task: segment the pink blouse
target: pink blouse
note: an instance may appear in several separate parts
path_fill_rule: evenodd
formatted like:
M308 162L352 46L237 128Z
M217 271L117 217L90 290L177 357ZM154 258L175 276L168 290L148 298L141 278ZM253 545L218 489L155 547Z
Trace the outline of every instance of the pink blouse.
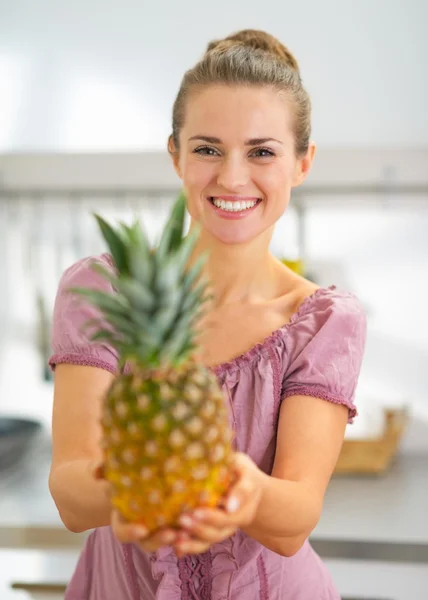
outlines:
M304 300L289 322L244 354L215 368L220 383L233 405L233 422L238 450L247 453L264 472L271 473L275 452L277 424L281 402L291 395L308 395L348 407L348 421L352 422L357 413L354 398L365 346L366 332L366 316L355 295L332 287L319 289ZM88 538L65 596L65 600L189 600L201 599L226 600L341 600L329 572L307 540L301 549L292 557L281 557L241 531L200 555L178 559L171 547L162 548L155 553L145 553L133 544L120 544L109 526L93 530ZM52 340L53 354L48 362L53 370L59 362L92 366L117 372L117 353L105 344L89 342L82 330L84 322L97 314L92 307L67 293L67 288L74 286L87 286L108 290L109 284L90 269L91 262L95 261L113 269L110 255L105 254L80 260L65 271L60 282L54 310Z

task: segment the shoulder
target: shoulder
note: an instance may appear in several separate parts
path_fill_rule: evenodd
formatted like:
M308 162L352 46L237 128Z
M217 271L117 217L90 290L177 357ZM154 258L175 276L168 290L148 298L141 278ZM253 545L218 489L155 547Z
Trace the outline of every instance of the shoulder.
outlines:
M284 318L284 323L290 322L293 326L299 323L310 329L315 333L322 323L330 318L338 324L341 320L348 321L365 321L365 311L358 297L348 290L338 289L336 285L332 285L323 287L304 277L292 271L283 264L278 264L277 274L280 285L285 293L279 297L280 302L279 306Z
M293 273L281 264L278 274L287 293L283 296L284 314L284 322L292 325L293 332L297 333L303 330L308 334L316 335L327 323L335 328L355 324L365 327L366 321L366 316L364 308L358 297L353 293L347 290L339 289L335 284L327 287L322 287L300 275ZM287 335L292 332L287 331Z
M75 285L84 286L88 285L102 286L106 287L108 284L105 279L100 276L92 267L96 264L100 265L112 272L114 271L114 264L110 255L104 252L103 254L90 256L82 258L72 264L63 272L58 284L58 293L62 293L66 292L68 287L77 286Z
M62 363L96 366L115 372L117 365L117 355L115 351L104 343L92 343L87 335L86 325L90 320L95 318L99 320L100 316L95 308L84 300L69 292L71 287L85 287L108 292L112 291L112 285L92 268L96 263L107 269L114 271L113 261L108 253L80 259L67 268L63 273L59 282L53 312L51 327L51 344L53 353L49 360L50 366L54 369L57 364Z
M288 350L288 359L292 361L303 353L308 356L315 352L318 356L322 354L326 359L339 352L350 352L354 355L361 355L364 349L366 341L367 321L365 310L357 295L347 290L341 290L334 285L327 287L306 288L307 293L300 297L300 303L284 333L285 337L284 343Z
M320 326L332 317L335 323L356 321L365 323L366 319L365 309L357 295L347 290L340 290L334 285L327 287L321 287L311 284L304 289L304 293L300 296L299 305L296 311L295 318L295 322L312 320L314 326Z
M108 292L112 292L112 287L108 280L96 271L93 266L97 264L114 273L114 264L109 254L102 254L82 258L75 262L64 271L59 281L55 300L53 316L53 324L54 330L61 324L62 329L80 323L89 316L94 316L96 312L95 308L89 305L85 300L70 292L71 288L76 287L83 287Z

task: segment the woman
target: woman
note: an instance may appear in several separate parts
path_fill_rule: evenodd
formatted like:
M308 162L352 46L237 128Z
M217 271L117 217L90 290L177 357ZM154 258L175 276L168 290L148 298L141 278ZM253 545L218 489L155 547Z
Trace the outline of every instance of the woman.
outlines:
M49 486L64 524L72 531L96 530L89 537L66 595L67 600L173 600L199 598L246 600L335 600L340 598L327 570L307 540L320 518L325 491L340 451L346 425L357 414L353 401L365 344L366 320L358 300L350 293L319 287L288 269L268 252L273 228L288 206L291 190L302 183L311 169L315 148L310 139L310 100L302 85L296 60L283 45L265 32L245 30L218 42L211 42L203 59L185 75L174 106L169 151L187 196L190 217L202 227L196 254L210 249L206 272L215 293L200 340L207 366L213 367L233 403L238 451L234 464L239 477L228 498L227 506L183 516L182 531L163 530L149 537L146 530L123 523L111 509L105 482L94 478L90 466L100 458L98 420L101 396L111 384L116 368L116 356L108 346L89 343L80 333L81 324L90 316L90 308L77 309L64 291L71 286L103 285L88 265L94 261L109 263L107 255L80 260L65 272L59 286L54 315L52 368L56 369L53 420L53 455Z

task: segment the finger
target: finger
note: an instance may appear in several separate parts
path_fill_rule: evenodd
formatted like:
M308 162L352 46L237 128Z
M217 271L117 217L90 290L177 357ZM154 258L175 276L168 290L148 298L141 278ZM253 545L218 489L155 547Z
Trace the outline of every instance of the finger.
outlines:
M254 486L253 464L250 458L244 454L240 453L236 453L233 462L233 468L237 475L237 480L231 488L225 498L223 504L226 511L230 514L236 513L242 507L255 491Z
M234 471L237 477L239 478L247 473L252 471L256 466L252 460L247 454L240 452L235 452L232 459L231 465L232 471Z
M183 540L176 543L174 547L176 553L178 558L180 558L186 555L199 554L206 552L209 548L211 544L202 541L190 539L186 541Z
M157 550L162 547L173 545L177 540L178 536L178 532L174 530L170 529L163 529L144 539L139 542L139 546L146 551L153 552Z
M233 523L230 516L223 509L215 509L205 508L203 509L198 509L190 513L180 517L180 524L183 519L182 525L187 528L194 522L213 527L218 528L218 529L233 526Z
M118 540L122 543L137 542L147 537L149 533L146 527L141 524L130 523L123 518L118 511L114 510L112 512L111 525L114 533Z
M220 528L211 526L205 523L196 521L188 516L183 516L180 520L180 524L191 533L190 534L199 541L208 542L211 544L215 543L228 537L236 530L236 527L229 524L227 527Z

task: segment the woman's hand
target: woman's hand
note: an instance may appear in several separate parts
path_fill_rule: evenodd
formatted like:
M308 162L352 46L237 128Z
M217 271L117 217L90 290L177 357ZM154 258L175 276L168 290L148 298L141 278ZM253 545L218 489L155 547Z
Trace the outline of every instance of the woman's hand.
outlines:
M237 478L230 490L221 508L206 508L198 509L181 517L180 521L183 531L178 533L177 540L173 545L178 557L188 554L197 554L205 552L212 545L228 538L234 534L239 528L248 526L253 522L262 496L264 483L266 476L246 454L236 453L234 457L232 467L236 474Z
M144 550L148 552L154 552L162 547L170 546L177 540L179 531L174 529L166 528L159 529L150 535L147 528L140 524L132 523L123 518L117 510L112 509L111 520L111 524L112 530L116 538L122 543L134 543L140 546ZM97 461L91 465L92 473L95 479L100 480L106 479L105 478L103 461Z
M173 546L179 558L187 554L197 554L205 552L209 547L230 537L240 528L251 524L257 511L262 495L265 478L264 474L246 454L236 453L233 458L232 467L236 476L235 481L219 508L200 508L184 515L180 519L181 529L163 528L149 535L147 529L142 525L130 523L124 519L116 510L112 511L111 527L116 537L121 543L136 543L144 550L148 552L154 552L162 547ZM94 470L95 478L103 479L103 467L98 464Z
M151 535L143 525L128 522L114 509L112 513L111 527L117 539L122 543L134 543L147 552L154 552L160 548L173 545L178 540L179 531L177 530L166 528L159 529Z

